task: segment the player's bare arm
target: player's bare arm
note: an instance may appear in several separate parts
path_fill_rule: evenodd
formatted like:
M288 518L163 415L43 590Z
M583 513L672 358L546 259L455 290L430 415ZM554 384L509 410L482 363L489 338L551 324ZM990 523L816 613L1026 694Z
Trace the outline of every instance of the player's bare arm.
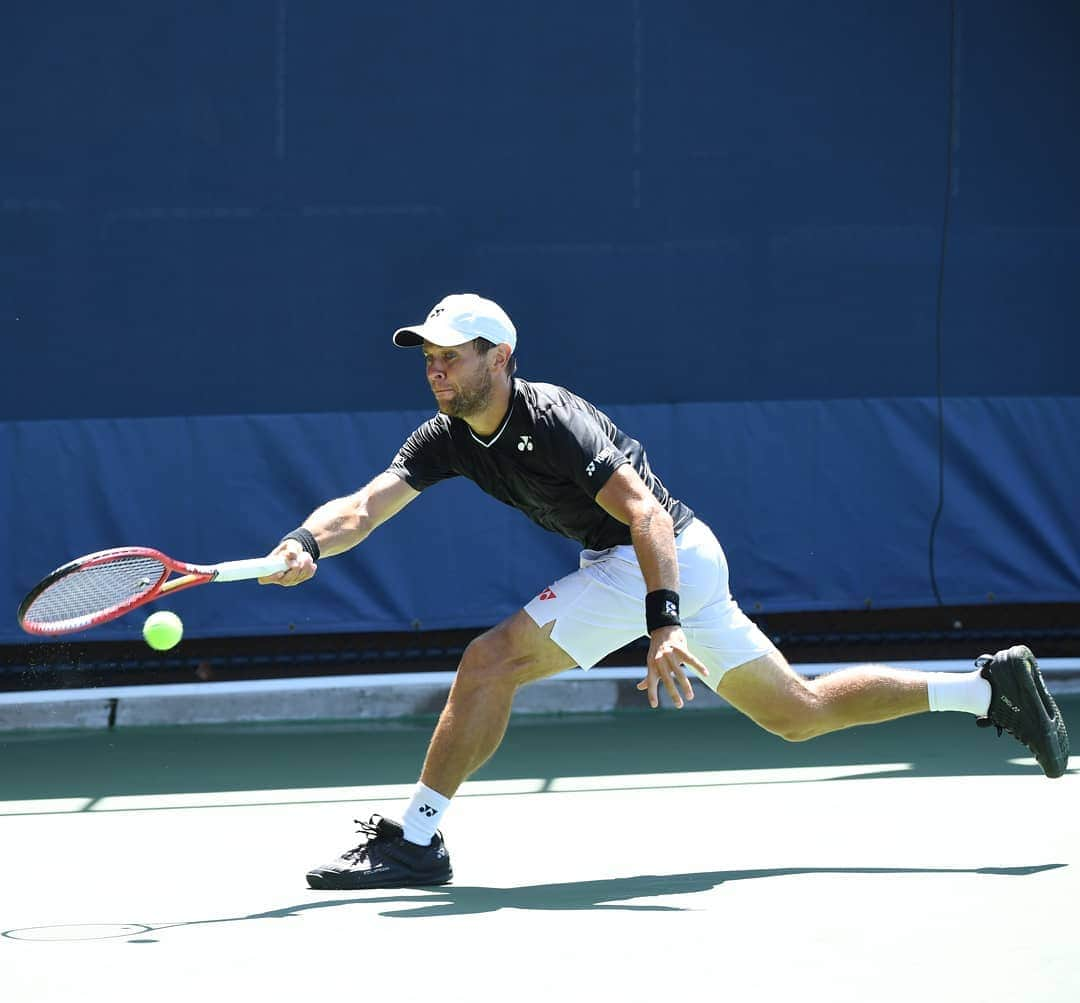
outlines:
M328 557L340 554L358 545L375 529L402 509L420 494L395 474L387 470L377 476L360 490L350 495L328 501L313 512L302 524L314 537L321 556ZM260 584L297 585L311 578L317 569L312 557L296 539L285 539L271 554L284 554L290 565L287 570L260 580Z
M596 497L597 502L611 515L629 527L634 548L649 592L669 591L677 594L679 587L678 565L672 520L631 466L625 465L615 471ZM650 632L650 648L647 659L647 677L638 684L638 689L647 691L650 707L658 707L658 687L662 682L676 708L684 706L681 691L689 701L694 697L692 685L685 672L684 665L689 664L706 677L709 671L689 650L681 625L663 625Z

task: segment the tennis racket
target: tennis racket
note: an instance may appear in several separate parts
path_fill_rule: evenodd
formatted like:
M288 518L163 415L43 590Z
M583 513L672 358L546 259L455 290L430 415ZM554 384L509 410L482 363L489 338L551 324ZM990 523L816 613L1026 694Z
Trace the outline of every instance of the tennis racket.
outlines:
M57 635L81 631L111 621L153 600L197 585L253 579L284 571L288 565L284 556L235 561L203 566L176 561L153 548L127 547L101 551L78 558L54 570L29 592L18 608L18 621L23 630L34 635Z

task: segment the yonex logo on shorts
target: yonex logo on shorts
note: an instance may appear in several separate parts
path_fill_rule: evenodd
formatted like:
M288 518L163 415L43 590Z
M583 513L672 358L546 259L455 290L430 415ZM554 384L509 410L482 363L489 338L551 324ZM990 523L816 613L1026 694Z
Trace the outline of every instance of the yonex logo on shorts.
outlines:
M519 451L533 451L534 447L531 436L526 435L522 435L518 444L517 447Z
M551 587L547 587L538 597L539 601L544 601L556 598L558 597Z

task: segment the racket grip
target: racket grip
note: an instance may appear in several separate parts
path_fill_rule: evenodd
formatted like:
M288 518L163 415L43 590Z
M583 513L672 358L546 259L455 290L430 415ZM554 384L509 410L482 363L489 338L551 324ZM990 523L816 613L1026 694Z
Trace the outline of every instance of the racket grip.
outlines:
M286 570L288 566L288 562L284 556L280 556L225 562L214 566L216 573L214 581L219 582L239 581L264 577Z

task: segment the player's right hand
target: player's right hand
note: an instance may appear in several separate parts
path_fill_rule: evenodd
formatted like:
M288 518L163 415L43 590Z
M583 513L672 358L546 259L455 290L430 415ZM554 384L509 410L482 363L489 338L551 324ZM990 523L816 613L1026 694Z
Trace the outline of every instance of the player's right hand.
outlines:
M290 539L284 541L273 550L269 556L275 556L284 555L289 565L286 570L258 579L259 584L273 584L289 587L301 584L311 578L316 573L317 567L310 554L306 552L298 541Z

